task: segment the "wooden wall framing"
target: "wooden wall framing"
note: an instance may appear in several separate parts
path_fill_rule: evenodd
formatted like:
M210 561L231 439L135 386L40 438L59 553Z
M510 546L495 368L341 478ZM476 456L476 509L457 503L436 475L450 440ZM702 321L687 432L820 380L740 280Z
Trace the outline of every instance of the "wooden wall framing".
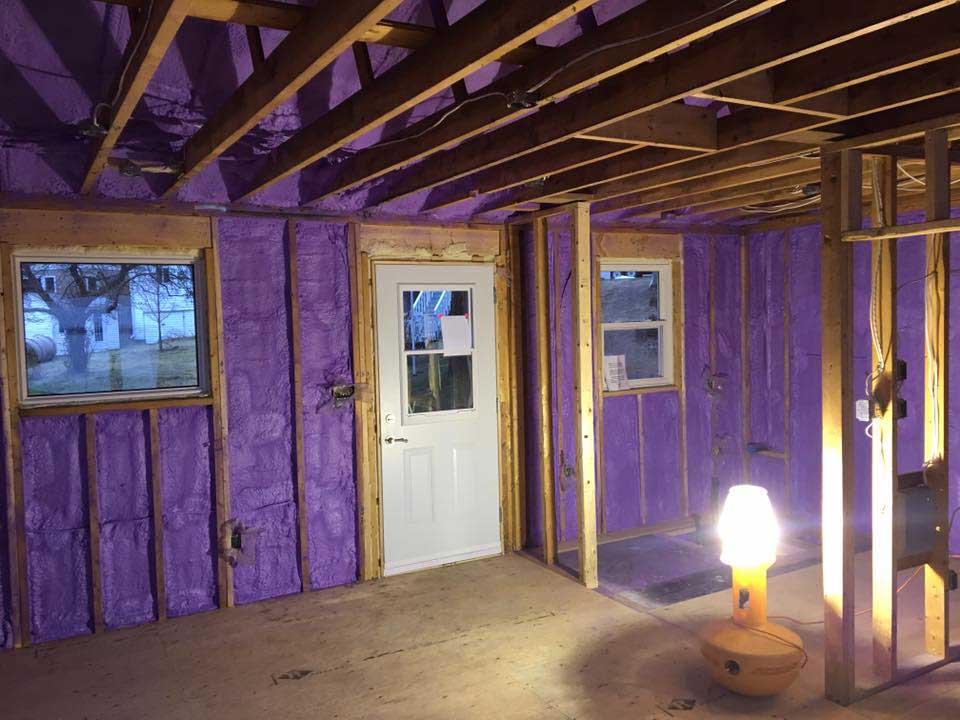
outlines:
M380 507L381 480L377 394L376 307L374 276L376 262L491 262L495 267L495 323L498 340L497 359L497 389L500 411L498 430L500 444L501 524L502 545L505 552L522 548L523 538L521 478L517 423L518 395L514 344L517 334L515 313L514 260L508 230L486 226L411 226L370 223L350 223L349 228L349 253L353 332L355 432L360 550L360 579L367 580L381 578L383 570L382 516Z
M960 648L950 644L947 583L949 570L947 409L948 405L949 259L949 171L947 131L941 129L925 129L926 189L926 223L897 226L896 161L888 157L876 158L873 176L877 225L870 233L863 233L861 199L863 155L870 152L853 139L839 148L822 147L823 235L822 254L823 388L823 576L825 623L825 685L827 697L844 705L958 659ZM926 236L924 384L924 482L932 493L934 541L928 551L905 558L898 542L899 479L896 468L896 239L916 233L918 226ZM858 688L855 663L853 594L854 522L852 343L852 241L872 239L873 345L872 393L879 412L873 420L873 547L872 570L874 683ZM914 566L924 569L924 654L899 664L897 656L897 572Z
M218 528L229 516L229 495L225 375L224 371L218 247L215 218L80 210L0 209L0 281L3 295L0 342L2 358L3 430L7 439L4 460L8 482L7 511L14 647L28 647L31 643L29 594L27 587L26 531L20 429L22 416L76 415L82 419L84 430L84 454L86 466L92 607L92 628L96 633L104 630L103 591L99 557L99 496L97 488L97 452L95 431L97 414L112 411L141 411L149 429L149 465L147 472L150 495L151 521L154 530L152 579L158 621L166 618L166 597L163 561L161 487L158 410L167 407L210 406L213 416L214 503ZM25 246L53 249L82 247L127 250L197 250L201 256L205 273L202 284L206 290L210 391L202 397L96 402L21 408L19 400L19 363L17 354L14 295L14 249ZM218 552L218 596L221 607L233 605L232 568Z

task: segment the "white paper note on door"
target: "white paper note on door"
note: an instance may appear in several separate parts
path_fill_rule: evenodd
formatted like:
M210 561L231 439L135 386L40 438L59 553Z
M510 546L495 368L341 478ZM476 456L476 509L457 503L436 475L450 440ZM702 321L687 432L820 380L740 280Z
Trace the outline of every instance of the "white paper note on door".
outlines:
M469 317L448 315L441 318L441 328L444 356L458 356L470 354L472 347L472 341Z

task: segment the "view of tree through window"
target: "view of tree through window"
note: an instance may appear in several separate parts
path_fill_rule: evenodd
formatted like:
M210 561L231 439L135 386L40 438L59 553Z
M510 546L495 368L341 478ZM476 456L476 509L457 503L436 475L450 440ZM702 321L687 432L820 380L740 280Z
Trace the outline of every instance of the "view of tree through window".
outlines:
M90 262L20 262L20 266L23 320L23 351L27 374L26 385L28 397L199 387L200 383L194 265Z

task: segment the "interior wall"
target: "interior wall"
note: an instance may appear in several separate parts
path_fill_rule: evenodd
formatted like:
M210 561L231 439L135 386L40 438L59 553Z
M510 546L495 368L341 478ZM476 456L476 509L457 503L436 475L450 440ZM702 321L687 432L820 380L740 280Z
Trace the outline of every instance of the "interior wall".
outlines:
M300 591L296 494L287 223L283 220L226 218L219 221L226 379L228 398L230 493L232 516L260 531L255 564L235 568L236 602L241 603ZM356 580L357 566L352 404L334 408L329 387L336 382L351 382L351 327L346 225L297 222L299 284L308 552L313 590ZM80 413L50 417L22 417L21 431L31 636L34 643L90 633L93 624L84 417ZM139 624L156 618L152 565L149 424L144 410L96 413L96 455L104 618L107 629ZM159 410L163 538L168 614L175 617L217 607L216 575L217 554L213 481L212 413L209 407L184 407ZM12 640L6 527L2 527L3 554L0 560L0 647L10 647Z

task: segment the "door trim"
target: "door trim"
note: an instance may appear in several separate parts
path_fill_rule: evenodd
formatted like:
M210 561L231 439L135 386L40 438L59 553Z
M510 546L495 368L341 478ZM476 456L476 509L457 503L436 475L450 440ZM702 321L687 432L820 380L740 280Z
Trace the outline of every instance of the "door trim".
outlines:
M511 282L517 246L500 226L421 226L351 223L348 227L348 247L351 276L352 340L355 393L355 467L357 487L357 527L359 579L375 580L383 575L383 551L378 393L377 382L375 266L380 263L494 263L496 360L497 364L496 383L500 411L498 421L501 512L501 541L504 552L521 549L523 541L522 510L523 486L520 438L517 413L520 398L518 353L519 327L518 297ZM456 561L471 559L488 550L482 547ZM423 558L423 567L431 561Z

